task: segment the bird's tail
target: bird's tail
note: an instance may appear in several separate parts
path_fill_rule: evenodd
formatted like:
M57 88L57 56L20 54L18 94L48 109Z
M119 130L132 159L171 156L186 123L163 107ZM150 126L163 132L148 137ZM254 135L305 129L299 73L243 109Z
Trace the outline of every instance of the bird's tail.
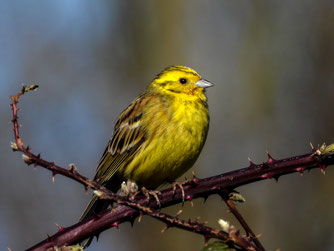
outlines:
M98 213L107 209L110 203L110 202L103 200L99 199L95 194L87 206L85 210L80 219L80 221L82 221L88 218L97 214ZM80 245L84 248L87 248L93 240L94 236L86 239L81 242L80 241Z
M82 221L95 215L107 209L110 204L110 201L104 200L99 199L98 196L94 195L93 196L86 208L80 219L80 221ZM119 179L115 176L114 175L113 180L108 180L111 182L110 183L106 185L106 188L115 193L119 190L121 183L121 179ZM83 248L87 248L91 243L94 237L90 237L80 242L80 244Z

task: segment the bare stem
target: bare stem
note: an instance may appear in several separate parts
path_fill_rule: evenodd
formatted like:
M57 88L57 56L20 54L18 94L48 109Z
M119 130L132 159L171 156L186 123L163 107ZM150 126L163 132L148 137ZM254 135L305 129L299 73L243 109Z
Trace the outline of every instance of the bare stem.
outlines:
M249 226L237 209L234 203L229 199L228 198L225 202L229 208L231 212L236 218L244 229L246 231L247 237L250 237L253 241L255 245L259 248L259 250L263 251L265 250L263 246L260 242L259 240Z
M25 147L19 133L19 128L17 112L19 110L17 106L19 97L29 90L34 90L38 87L33 86L25 87L15 96L11 96L12 101L13 121L15 144L12 144L12 150L24 152L23 159L29 165L40 166L52 171L52 179L57 173L68 177L84 185L85 189L89 188L93 189L98 196L102 199L113 201L120 205L126 206L129 209L135 210L132 215L133 219L138 215L138 212L146 214L163 222L166 223L166 229L170 227L175 227L203 235L206 241L213 238L231 242L246 250L257 250L256 246L253 245L250 240L238 234L235 239L230 238L230 234L221 230L211 228L197 221L186 221L181 219L177 216L174 217L164 213L162 213L152 208L144 206L145 200L142 198L136 201L130 198L113 193L95 181L89 179L79 174L74 166L75 165L70 165L68 170L56 165L52 162L47 161L41 158L40 154L36 155L31 152L29 147ZM100 217L98 215L88 220L87 226L90 231L84 229L78 233L78 228L66 235L70 237L70 240L63 241L62 235L58 238L54 236L48 237L46 245L37 245L28 250L44 250L55 247L60 247L64 245L69 245L74 244L91 236L96 235L102 231L101 226L96 229L96 231L92 231L92 227L90 224ZM120 221L114 221L110 227L118 227ZM75 229L70 227L71 228L60 228L59 233L65 233L65 230Z
M103 212L87 220L66 228L62 228L59 232L36 245L28 250L46 250L55 246L59 247L74 244L86 238L97 234L109 228L117 226L121 223L127 221L133 222L136 217L141 213L145 213L166 223L168 227L173 226L202 234L206 238L215 238L233 241L237 245L246 250L262 250L259 245L254 246L248 238L244 238L236 230L233 234L210 228L200 223L194 222L187 225L186 222L176 217L169 216L156 211L159 207L156 201L152 199L148 204L145 196L137 196L134 201L124 197L112 193L95 181L89 179L79 174L73 166L68 169L65 169L41 158L39 154L36 155L31 152L29 147L25 147L19 133L19 127L17 114L18 110L17 106L19 97L25 92L36 87L24 87L22 91L12 98L13 121L15 141L12 145L12 150L23 152L24 161L29 165L41 166L51 171L53 178L56 174L60 174L70 178L84 185L86 190L88 188L99 191L101 195L110 200L115 201L122 206L110 211ZM182 186L185 193L186 200L190 201L200 197L206 198L213 194L218 194L225 198L231 191L240 186L266 179L277 179L282 175L298 172L302 173L307 170L318 168L324 171L327 166L334 164L334 147L331 145L322 149L314 150L310 153L279 160L274 160L269 154L268 161L260 164L255 164L251 162L249 167L203 179L199 179L195 176ZM161 208L180 203L184 200L181 192L174 194L173 188L162 190L159 198ZM228 239L225 238L228 233Z

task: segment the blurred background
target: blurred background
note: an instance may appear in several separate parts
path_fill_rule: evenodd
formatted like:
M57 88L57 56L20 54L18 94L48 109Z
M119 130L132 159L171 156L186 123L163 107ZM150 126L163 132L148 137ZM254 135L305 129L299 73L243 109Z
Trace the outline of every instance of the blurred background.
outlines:
M191 0L185 1L91 1L87 0L29 1L10 0L0 2L0 150L1 154L0 197L0 249L24 250L58 231L55 223L66 227L77 222L91 195L86 195L81 185L58 175L53 184L50 171L28 167L22 162L21 154L11 152L10 143L13 139L9 96L17 93L22 84L40 84L40 89L23 97L20 104L21 133L25 143L30 145L35 153L41 152L43 157L65 167L73 161L82 174L93 177L99 159L112 132L114 122L119 113L130 103L164 67L175 64L190 66L216 85L208 90L211 119L210 131L204 150L193 169L198 177L206 177L248 166L248 157L257 163L266 161L266 149L277 159L310 152L310 144L334 143L333 101L334 97L334 2L330 0L264 1ZM257 235L262 233L261 240L267 250L334 250L334 202L332 195L334 188L334 167L329 167L324 177L318 169L301 175L295 174L281 177L279 181L268 180L238 188L248 202L237 206ZM94 241L89 250L201 250L204 242L201 236L176 229L170 229L162 235L163 224L144 216L142 223L135 223L133 229L128 222L120 226L120 230L111 229L102 233L98 242ZM223 218L239 226L218 196L211 196L204 205L202 199L195 200L193 209L187 202L182 217L186 219L199 216L202 221L208 221L210 226L218 227L217 220ZM178 205L164 210L174 215L182 206Z

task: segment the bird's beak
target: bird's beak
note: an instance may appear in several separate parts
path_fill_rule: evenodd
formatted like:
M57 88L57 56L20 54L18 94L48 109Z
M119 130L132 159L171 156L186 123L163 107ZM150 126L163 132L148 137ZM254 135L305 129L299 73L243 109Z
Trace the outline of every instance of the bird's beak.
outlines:
M198 81L194 84L199 87L204 88L212 87L214 84L206 80L202 79Z

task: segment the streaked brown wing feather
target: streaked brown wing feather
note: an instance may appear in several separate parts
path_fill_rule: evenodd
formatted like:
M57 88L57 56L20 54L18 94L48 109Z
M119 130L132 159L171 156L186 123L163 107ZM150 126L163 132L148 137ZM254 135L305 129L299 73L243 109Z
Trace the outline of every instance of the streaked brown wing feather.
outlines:
M144 141L146 132L141 122L141 118L143 114L143 109L145 105L152 98L142 95L141 95L121 113L116 123L114 130L114 135L108 143L103 155L97 168L96 174L94 179L98 179L101 184L107 183L115 173L130 162Z

